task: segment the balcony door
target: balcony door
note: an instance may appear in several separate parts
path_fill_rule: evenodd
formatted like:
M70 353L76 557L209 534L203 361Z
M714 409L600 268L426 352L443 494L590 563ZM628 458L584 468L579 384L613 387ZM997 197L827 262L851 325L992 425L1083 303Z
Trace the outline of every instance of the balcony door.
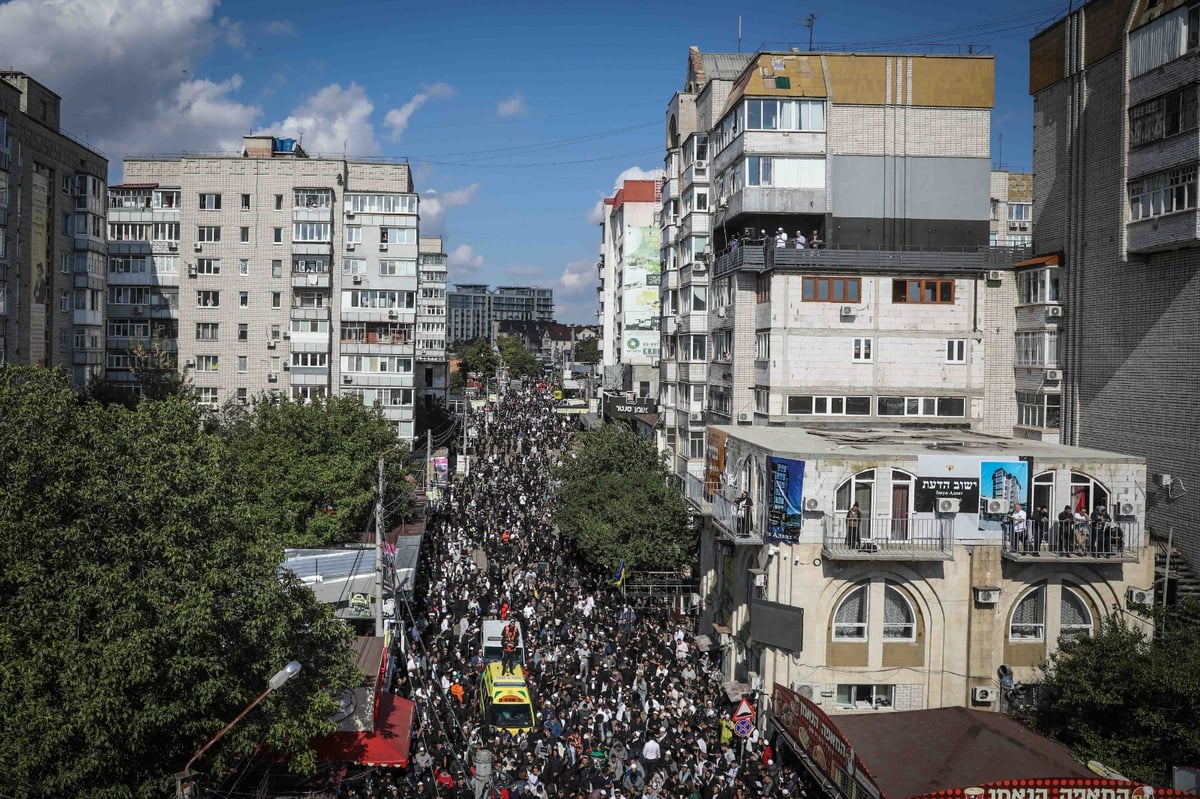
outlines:
M839 486L835 499L835 511L844 518L853 505L857 503L860 515L857 539L868 540L872 538L872 524L875 519L874 498L875 469L860 472Z
M913 477L905 472L893 469L892 474L890 518L890 538L894 541L906 541L909 537L909 523L912 505L913 491Z

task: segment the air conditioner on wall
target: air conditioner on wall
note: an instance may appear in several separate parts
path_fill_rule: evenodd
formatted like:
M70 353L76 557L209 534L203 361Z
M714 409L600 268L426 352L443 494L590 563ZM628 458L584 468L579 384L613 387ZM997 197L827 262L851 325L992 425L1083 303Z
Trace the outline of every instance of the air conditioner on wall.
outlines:
M356 249L356 245L357 244L348 242L346 245L346 250L349 251L353 251Z
M694 162L695 170L702 171L707 169L707 161L699 159Z
M987 272L987 280L995 282L996 281L1001 281L1003 278L1003 270L991 270Z
M755 588L762 588L766 586L766 573L756 574L755 573L753 583Z
M652 368L659 368L661 363L660 359L653 359L651 364Z
M388 250L388 243L384 242L379 245L379 250L382 252L387 252Z
M999 603L1001 591L999 588L992 588L975 588L975 599L977 603L984 605L994 605Z
M1128 587L1126 594L1128 604L1137 604L1152 605L1154 601L1153 589L1143 589Z
M822 700L822 686L818 684L800 683L792 683L790 687L793 691L816 704L821 704Z
M270 373L267 377L269 382L278 382L279 375L275 373Z
M693 274L705 274L707 267L705 261L701 260L694 263L692 269Z
M1046 381L1053 382L1061 381L1063 376L1061 370L1052 369L1045 372L1045 377Z
M820 510L820 502L817 498L813 498L804 499L804 510L810 512L816 512Z
M203 250L203 244L197 241L194 245L194 251L197 252L202 252Z
M961 500L958 498L945 497L937 499L937 511L943 513L959 513Z
M849 317L855 315L855 307L847 305L845 306L841 306L840 311L840 315L843 317Z
M1047 317L1054 318L1062 317L1064 313L1064 309L1060 306L1054 305L1056 306L1050 306L1046 308Z
M352 284L360 284L364 281L361 275L354 275L352 278Z
M277 341L273 339L268 339L267 344L268 349L275 349L277 346Z
M985 509L987 514L1003 514L1009 512L1009 504L1007 500L993 498L987 500Z
M694 412L689 414L689 422L703 422L703 414L699 412Z
M1123 499L1117 502L1115 507L1115 511L1118 516L1127 517L1136 515L1136 504L1132 501Z
M737 419L739 423L749 423L753 421L753 414L749 412L742 412L738 414Z
M353 377L350 375L343 375L342 380L344 384L349 384L353 383Z
M995 702L997 697L997 689L991 687L981 686L977 686L972 688L972 701L977 704L990 704Z
M178 252L178 242L168 242L167 247L168 251L173 252Z

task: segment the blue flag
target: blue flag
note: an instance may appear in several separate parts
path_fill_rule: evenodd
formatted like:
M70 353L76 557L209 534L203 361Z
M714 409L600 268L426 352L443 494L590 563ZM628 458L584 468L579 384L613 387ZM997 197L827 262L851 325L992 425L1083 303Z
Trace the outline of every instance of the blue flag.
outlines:
M612 582L612 585L616 586L620 586L623 584L625 577L625 562L623 558L619 565Z

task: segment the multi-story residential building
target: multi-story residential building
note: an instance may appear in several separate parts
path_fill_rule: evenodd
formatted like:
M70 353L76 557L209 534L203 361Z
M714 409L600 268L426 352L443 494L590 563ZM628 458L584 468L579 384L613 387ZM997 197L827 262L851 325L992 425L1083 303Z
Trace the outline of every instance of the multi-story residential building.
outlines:
M660 214L662 206L662 179L654 178L643 180L626 180L604 204L599 272L599 314L602 332L601 363L605 374L604 389L632 393L642 397L658 396L660 345L660 281L662 276Z
M1032 243L1032 218L1033 174L994 170L991 174L991 220L988 244L993 247L1030 247Z
M432 329L418 353L418 200L407 163L308 156L295 140L247 135L242 153L225 156L128 157L124 169L126 183L111 190L109 228L114 253L108 267L109 379L137 387L138 373L130 368L130 341L161 336L204 403L244 402L261 393L286 394L301 400L331 394L353 395L381 408L404 438L412 437L416 363L435 361L443 338ZM437 377L430 375L424 388L435 390Z
M523 321L552 322L554 318L553 289L525 286L502 286L493 291L485 284L455 284L455 290L448 292L447 319L448 341L454 344L473 341L481 337L491 342L493 321Z
M1062 326L1063 341L1054 342L1061 360L1045 368L1062 371L1060 438L1066 443L1100 447L1144 457L1150 476L1143 497L1149 525L1165 540L1173 531L1174 543L1194 570L1200 567L1200 530L1194 522L1200 510L1200 416L1195 411L1200 388L1200 339L1196 336L1200 291L1200 180L1200 115L1197 111L1200 16L1194 3L1086 2L1035 36L1030 43L1030 89L1034 99L1034 254L1022 307L1030 314L1056 314L1052 324Z
M418 271L419 287L417 321L416 325L418 389L425 403L444 402L448 400L449 376L446 352L446 288L448 256L445 251L442 237L419 237L419 254Z
M72 383L80 391L104 373L104 271L107 258L104 231L105 200L108 164L106 157L60 128L61 98L22 72L0 72L0 364L60 366L70 372Z
M1010 266L1025 249L989 249L990 124L994 62L987 56L863 55L781 52L707 58L692 48L685 85L667 108L668 185L664 209L663 345L662 366L665 445L675 453L678 473L702 473L706 424L867 425L898 422L963 427L1010 435L1016 415L1013 364L1015 283Z

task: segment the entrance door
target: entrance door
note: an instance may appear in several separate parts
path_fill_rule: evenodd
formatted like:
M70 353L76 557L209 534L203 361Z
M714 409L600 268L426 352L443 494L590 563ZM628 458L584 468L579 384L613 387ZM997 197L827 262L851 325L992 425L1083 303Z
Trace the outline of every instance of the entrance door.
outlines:
M892 488L891 515L891 528L890 535L892 540L901 541L906 541L908 537L910 498L911 483L893 483Z

